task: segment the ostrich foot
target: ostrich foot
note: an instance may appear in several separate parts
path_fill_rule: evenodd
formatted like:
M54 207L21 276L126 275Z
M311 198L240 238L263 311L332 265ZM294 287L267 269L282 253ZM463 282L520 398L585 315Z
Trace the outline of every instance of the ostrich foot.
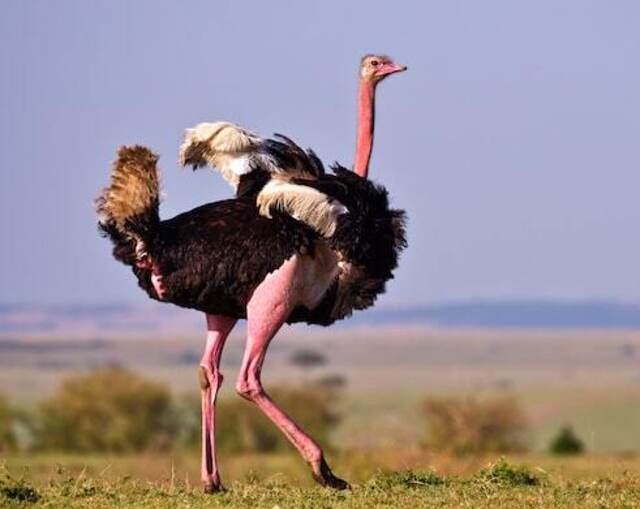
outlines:
M315 481L319 483L320 485L338 490L344 490L351 489L349 483L335 476L326 462L323 456L321 456L319 461L311 464L312 471L312 475Z
M217 483L213 482L208 482L204 483L204 493L207 494L213 494L222 493L226 492L226 490L222 484L218 481Z

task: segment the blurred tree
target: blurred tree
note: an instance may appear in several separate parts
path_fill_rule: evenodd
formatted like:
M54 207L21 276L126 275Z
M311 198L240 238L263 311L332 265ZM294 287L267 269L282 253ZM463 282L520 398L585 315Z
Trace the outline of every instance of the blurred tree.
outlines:
M329 391L338 391L343 390L347 383L347 378L340 374L328 374L317 379L316 384L320 387Z
M121 368L110 368L68 378L54 395L40 406L39 420L35 429L36 446L42 448L79 451L137 451L150 448L166 448L171 445L171 437L174 427L171 417L171 400L169 391L162 385L154 383Z
M450 398L428 399L424 404L423 409L428 421L425 445L432 448L457 454L478 454L490 452L512 452L525 450L524 436L527 428L526 418L515 400L509 397L500 397L483 401L471 398Z
M328 363L327 357L321 353L313 350L305 349L297 350L290 356L290 362L296 366L303 369L308 368L313 368L323 366Z
M549 447L549 453L557 455L569 455L582 454L584 451L584 443L575 433L571 426L563 426L551 441Z
M15 415L8 402L5 397L0 395L0 453L5 453L16 449L17 443L15 433Z
M625 357L630 357L628 358L634 357L636 350L636 348L634 344L628 343L626 343L619 346L619 350L621 354Z

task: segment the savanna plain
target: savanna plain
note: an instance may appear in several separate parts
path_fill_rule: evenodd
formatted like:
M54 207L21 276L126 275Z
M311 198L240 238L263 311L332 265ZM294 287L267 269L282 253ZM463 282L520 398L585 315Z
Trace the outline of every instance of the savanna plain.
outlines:
M201 333L100 332L0 334L0 387L14 431L10 445L0 446L0 507L98 508L135 507L364 507L640 507L640 335L637 331L401 328L341 327L329 330L290 327L274 340L263 372L266 388L327 447L328 460L336 473L352 482L352 491L334 492L314 485L306 467L295 451L274 432L265 418L233 393L234 378L244 348L241 328L229 339L221 365L226 381L219 397L220 463L227 492L211 496L200 493L196 370L203 341ZM100 422L101 434L86 437L79 449L74 436L52 440L73 381L90 391L93 374L131 376L149 383L160 400L166 395L172 421L158 436L130 440L114 435L112 442L101 440L119 421ZM93 385L106 396L121 389L103 380ZM568 432L572 440L566 448L558 447L558 440ZM308 409L320 406L321 416ZM65 435L82 432L69 428Z

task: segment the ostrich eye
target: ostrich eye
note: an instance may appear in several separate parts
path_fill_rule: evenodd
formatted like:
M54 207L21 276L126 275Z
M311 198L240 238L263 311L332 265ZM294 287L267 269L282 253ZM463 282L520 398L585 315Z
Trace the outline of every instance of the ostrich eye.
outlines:
M378 66L380 62L377 60L373 60L372 59L371 64L373 67L377 67Z

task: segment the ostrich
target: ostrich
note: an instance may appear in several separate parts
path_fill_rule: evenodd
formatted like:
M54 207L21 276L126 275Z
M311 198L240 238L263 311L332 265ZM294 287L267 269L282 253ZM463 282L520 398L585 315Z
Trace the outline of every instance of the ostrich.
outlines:
M252 402L279 428L310 465L313 478L323 486L346 490L350 485L332 473L321 449L266 393L261 382L261 370L269 343L284 323L302 322L326 325L372 305L392 275L400 251L405 247L404 211L389 209L386 190L366 180L373 138L374 91L378 81L402 68L386 60L365 56L360 88L359 125L355 173L335 165L333 175L325 174L323 165L312 151L304 151L286 137L264 141L232 124L218 122L207 138L196 140L185 153L185 162L200 160L214 163L227 179L238 186L238 198L210 203L161 222L159 215L159 182L156 155L143 146L121 147L113 166L110 182L96 200L100 231L114 243L113 256L132 268L140 286L153 299L205 312L208 332L199 372L202 400L202 479L206 493L223 490L217 464L215 442L215 401L223 378L218 366L225 341L238 319L247 319L247 337L245 351L235 387L239 395ZM214 152L211 148L226 136L231 141L244 138L245 148Z

